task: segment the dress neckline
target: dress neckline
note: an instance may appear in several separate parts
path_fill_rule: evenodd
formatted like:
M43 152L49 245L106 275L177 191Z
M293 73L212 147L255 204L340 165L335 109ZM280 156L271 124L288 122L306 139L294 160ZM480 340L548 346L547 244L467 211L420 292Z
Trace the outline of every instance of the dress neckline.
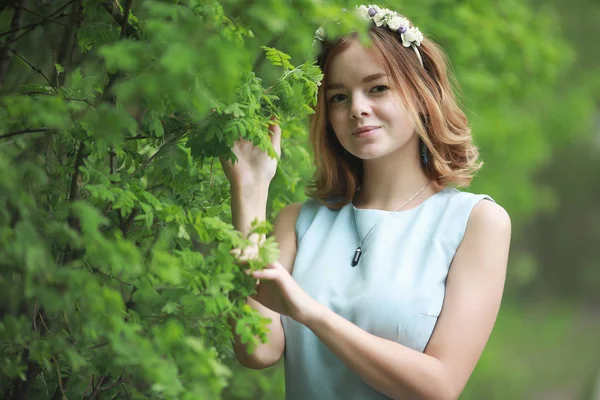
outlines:
M426 199L418 205L412 208L403 210L393 211L394 214L407 213L417 210L423 206L432 199L438 197L440 194L449 192L450 191L457 190L450 187L446 187L432 195ZM389 213L393 212L390 210L385 210L373 208L358 208L354 205L353 200L348 204L357 212L370 212Z

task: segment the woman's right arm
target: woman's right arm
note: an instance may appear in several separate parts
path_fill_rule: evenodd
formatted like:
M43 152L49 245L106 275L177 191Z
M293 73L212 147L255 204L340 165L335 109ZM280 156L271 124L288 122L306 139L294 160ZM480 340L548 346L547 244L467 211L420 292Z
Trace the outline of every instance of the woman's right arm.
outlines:
M279 361L283 354L285 347L285 338L279 314L267 308L257 301L249 297L246 300L247 304L256 310L264 317L270 319L268 338L267 342L259 344L250 356L246 345L241 342L239 336L235 334L235 321L230 321L234 338L233 345L237 360L244 366L254 369L261 369L269 367ZM234 227L247 236L252 220L257 219L261 221L265 220L268 187L240 187L235 184L232 188L232 214ZM281 210L275 220L273 233L280 249L279 262L291 273L296 253L296 244L295 225L302 203L295 203L287 206Z
M233 151L238 161L234 164L230 161L221 160L224 172L231 184L231 202L233 226L247 237L253 220L265 221L266 215L266 209L269 185L276 172L277 160L269 157L265 152L254 146L251 142L244 140L239 140L234 143ZM270 320L267 344L259 344L252 355L248 354L247 346L241 343L239 336L235 334L235 321L230 321L234 339L233 347L238 361L244 366L255 369L260 369L268 367L274 364L282 357L285 346L284 333L279 314L265 307L258 301L248 297L246 303ZM278 261L291 273L296 251L295 223L300 209L301 203L289 205L280 211L274 223L274 234L280 248L280 256ZM277 154L281 155L281 130L278 125L273 124L269 126L271 142ZM253 238L260 242L260 238Z

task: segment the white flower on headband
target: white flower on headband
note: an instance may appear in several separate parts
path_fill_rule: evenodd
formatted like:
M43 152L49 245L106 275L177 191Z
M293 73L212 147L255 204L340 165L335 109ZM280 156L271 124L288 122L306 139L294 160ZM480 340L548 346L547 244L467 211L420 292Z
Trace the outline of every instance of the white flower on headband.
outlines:
M418 46L420 46L420 44L423 40L424 39L422 34L418 28L416 27L411 27L406 30L401 36L402 42L404 47L410 47L413 43Z
M424 39L423 35L417 27L410 27L410 21L398 13L389 9L381 8L375 5L361 5L356 8L359 16L372 21L378 27L385 27L394 32L399 34L404 46L409 48L411 44L419 46Z
M384 27L393 32L398 34L404 47L411 47L411 45L420 46L424 38L418 27L410 27L410 21L398 13L389 9L381 8L375 5L362 5L355 8L357 14L363 19L372 21L378 27ZM318 29L315 35L318 40L323 41L326 39L322 28ZM417 54L420 58L418 51Z
M377 25L375 26L380 27L386 22L385 20L387 15L382 12L379 12L373 16L373 22Z
M371 9L373 9L378 13L383 10L378 6L376 5L369 5L366 7L370 10ZM388 9L387 11L389 11Z
M356 9L359 16L364 19L367 20L370 18L369 11L369 7L365 6L366 5L362 5L358 7Z
M404 29L408 30L409 26L409 21L405 18L402 17L398 15L394 15L388 20L387 24L390 29L394 31L398 30L402 27L404 27Z

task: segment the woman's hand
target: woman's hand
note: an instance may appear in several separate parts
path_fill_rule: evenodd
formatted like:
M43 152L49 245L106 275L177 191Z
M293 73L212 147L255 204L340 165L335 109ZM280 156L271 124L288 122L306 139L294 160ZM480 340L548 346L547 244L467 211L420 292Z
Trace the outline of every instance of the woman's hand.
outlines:
M264 270L254 271L246 270L246 274L251 274L257 281L257 293L251 297L266 307L280 314L288 316L303 324L316 315L319 304L302 289L284 267L279 262L275 262L268 265ZM248 260L253 259L255 260L259 258L259 247L264 241L264 239L252 234L250 238L254 243L242 250L238 248L232 250L231 252L241 264L247 265Z
M277 159L273 159L265 152L255 146L249 141L241 139L234 143L233 151L237 158L235 165L229 160L225 161L220 157L221 164L226 176L232 185L248 187L263 184L269 184L275 175L277 167ZM269 125L269 130L271 142L278 156L281 156L281 130L278 124ZM275 116L270 119L275 122Z
M286 315L303 324L315 317L319 306L318 302L308 295L297 283L285 268L278 261L267 265L265 269L252 272L251 275L258 280L257 294L251 297L266 307L282 315Z

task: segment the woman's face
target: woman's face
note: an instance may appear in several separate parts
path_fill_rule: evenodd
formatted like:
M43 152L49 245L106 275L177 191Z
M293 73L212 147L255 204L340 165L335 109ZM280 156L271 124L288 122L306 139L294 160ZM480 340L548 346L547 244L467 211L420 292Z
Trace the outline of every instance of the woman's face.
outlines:
M418 148L418 139L415 133L415 127L408 115L400 99L398 89L393 87L390 77L386 75L384 67L377 59L373 51L364 47L358 40L354 40L347 49L337 55L330 62L325 90L329 121L340 143L348 152L361 159L366 160L382 157L409 146Z

